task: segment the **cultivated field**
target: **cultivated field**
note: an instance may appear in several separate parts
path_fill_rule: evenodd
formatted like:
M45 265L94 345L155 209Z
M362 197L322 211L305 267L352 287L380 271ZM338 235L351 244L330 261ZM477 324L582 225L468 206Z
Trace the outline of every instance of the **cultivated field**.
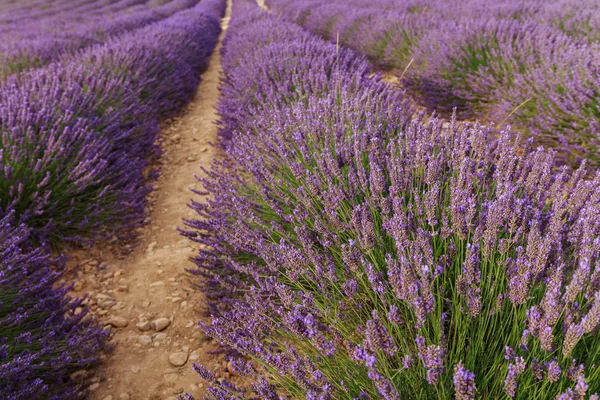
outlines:
M600 391L600 89L600 4L592 0L501 1L393 0L0 0L0 399L182 400L205 399L521 399L598 400Z

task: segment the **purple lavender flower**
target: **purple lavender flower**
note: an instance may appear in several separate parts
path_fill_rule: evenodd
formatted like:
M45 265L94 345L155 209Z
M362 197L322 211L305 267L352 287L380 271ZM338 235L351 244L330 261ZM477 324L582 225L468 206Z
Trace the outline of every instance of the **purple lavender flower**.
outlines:
M11 216L0 219L0 304L2 312L2 322L0 326L0 392L4 398L23 400L35 398L62 399L80 399L78 392L83 389L85 382L69 378L77 370L89 368L98 363L101 353L108 349L106 343L108 336L88 315L81 299L72 299L66 296L69 288L59 283L62 277L63 259L53 259L41 249L31 249L29 231L25 226L12 227Z
M455 391L454 389L455 396L457 400L471 400L475 398L475 374L466 369L461 361L455 366L453 380Z

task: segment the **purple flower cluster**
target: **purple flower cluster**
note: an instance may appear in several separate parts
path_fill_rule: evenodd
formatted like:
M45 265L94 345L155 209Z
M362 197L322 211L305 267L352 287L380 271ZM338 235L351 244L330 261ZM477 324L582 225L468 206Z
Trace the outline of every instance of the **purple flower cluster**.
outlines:
M85 394L84 382L77 381L74 372L91 367L105 348L106 336L87 315L81 299L75 300L66 297L69 288L59 283L63 269L63 258L52 259L45 253L47 245L61 246L68 241L90 240L125 231L142 223L145 213L145 197L149 190L150 165L160 150L156 142L160 121L177 113L193 95L220 33L220 19L225 10L225 0L204 0L198 4L140 29L136 29L41 68L10 76L0 87L0 398L18 400L83 398ZM133 5L135 1L123 2L119 6ZM101 2L102 8L112 2Z
M306 0L268 0L267 4L273 9L332 41L339 39L341 43L369 56L379 67L395 69L404 86L412 92L421 104L432 110L449 113L456 107L461 118L475 118L514 123L535 137L539 143L560 148L561 161L575 163L581 156L600 163L599 129L600 111L597 99L600 82L600 50L599 43L600 11L596 1L527 1L504 0L497 2L470 0L459 5L443 0L400 1L396 0L352 1Z
M61 276L56 270L61 264L61 259L52 259L40 249L29 249L28 228L10 226L10 216L0 220L0 398L9 400L50 399L57 400L79 398L83 383L69 377L74 371L88 368L98 362L98 355L106 349L107 334L88 317L85 307L81 305L81 299L75 300L66 297L69 288L58 284Z
M111 38L162 20L184 9L192 7L197 4L198 0L172 0L166 4L155 8L129 1L126 8L112 6L110 9L97 10L97 15L92 14L89 9L81 8L61 13L53 18L35 19L29 23L20 21L12 23L12 28L0 34L0 79L14 73L40 67L83 48L105 42Z
M186 221L186 236L204 245L195 260L211 305L212 321L202 329L238 354L253 361L254 371L262 377L252 386L259 398L356 399L502 398L554 398L559 395L588 396L600 390L600 295L600 174L587 175L585 162L576 170L555 167L556 155L508 131L498 132L484 125L430 118L412 109L404 94L387 85L354 53L321 40L287 21L260 10L250 0L234 2L232 21L222 49L224 73L220 106L222 159L216 160L202 181L208 200L190 204L200 218ZM209 399L253 397L228 381L219 383L209 371L198 366L198 372L213 385Z
M139 225L144 217L145 197L149 190L146 177L149 163L158 152L156 141L160 120L172 116L192 97L218 37L224 1L205 0L197 6L142 29L136 30L60 62L10 78L0 86L0 177L0 216L15 211L17 219L31 227L38 238L55 243L65 240L104 235Z

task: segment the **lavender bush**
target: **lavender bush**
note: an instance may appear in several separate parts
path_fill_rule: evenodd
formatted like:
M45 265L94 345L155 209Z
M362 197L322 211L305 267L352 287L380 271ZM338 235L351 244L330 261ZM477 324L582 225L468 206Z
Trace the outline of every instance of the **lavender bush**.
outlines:
M251 394L196 364L193 368L212 385L208 398L409 399L453 398L596 399L600 386L598 325L600 321L600 274L597 268L600 246L600 175L586 177L586 167L554 169L555 154L506 131L496 136L487 127L414 115L399 93L386 86L350 53L302 33L291 43L286 35L298 28L241 2L236 4L225 47L222 117L225 160L215 162L203 183L210 201L191 204L201 218L187 222L187 236L205 246L196 259L208 296L213 300L212 321L202 329L241 356L232 363L237 373L255 378ZM261 71L255 69L260 60L269 60Z
M598 38L594 27L598 26L598 5L592 1L577 2L568 0L521 2L510 0L495 2L472 0L458 4L444 0L413 1L381 0L373 1L267 0L271 8L332 41L339 39L341 43L369 56L378 67L395 69L403 84L423 106L449 116L456 107L460 118L482 118L503 123L507 121L536 138L536 143L555 147L559 153L559 162L574 165L582 158L587 158L594 167L600 160L598 142L599 107L596 100L598 96L599 57Z
M82 382L69 378L76 371L89 368L98 362L99 355L106 349L107 334L87 317L87 310L81 304L81 300L74 300L66 297L68 288L58 284L61 275L54 269L61 264L61 259L52 259L40 249L30 250L28 241L29 231L23 226L13 228L10 224L10 216L0 220L0 398L10 400L51 399L57 400L81 398Z
M205 68L220 31L219 18L224 6L224 1L204 0L201 4L158 23L98 46L63 62L10 78L0 88L0 151L0 216L14 211L18 220L33 228L33 234L40 240L56 244L69 240L103 236L134 227L141 223L145 214L145 196L148 192L147 169L158 149L155 143L161 119L172 116L191 98L199 82L200 72Z
M122 15L123 10L108 11L96 17L75 12L65 15L61 14L61 18L44 21L35 20L30 23L22 24L2 36L2 42L0 49L0 78L8 76L17 72L40 67L83 48L106 41L110 38L145 26L157 22L170 16L183 9L192 7L199 1L195 0L173 0L167 4L156 8L147 7Z

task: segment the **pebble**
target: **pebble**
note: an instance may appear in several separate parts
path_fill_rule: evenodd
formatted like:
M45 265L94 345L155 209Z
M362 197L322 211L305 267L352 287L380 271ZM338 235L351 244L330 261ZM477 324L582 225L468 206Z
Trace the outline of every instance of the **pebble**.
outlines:
M88 389L90 390L88 391L94 391L98 389L100 385L99 383L95 383L91 385L90 385Z
M186 345L187 346L183 346L182 349L184 352L189 352L190 348L190 347Z
M163 332L162 332L154 335L154 341L157 342L162 342L166 340L167 338L167 334Z
M150 344L152 343L152 339L150 336L146 335L140 335L138 338L138 342L143 345Z
M151 325L150 322L146 321L142 322L140 322L136 324L136 327L140 330L146 332L144 331L148 331L151 329Z
M83 289L84 285L85 284L81 281L78 281L74 283L73 288L74 291L79 292Z
M193 321L189 321L185 326L186 328L190 328L194 326L194 322Z
M134 365L130 367L130 369L132 372L136 374L140 372L140 368L141 367Z
M130 400L130 395L126 393L121 393L119 396L119 400Z
M85 370L78 370L71 374L70 377L72 380L76 380L80 378L86 377L88 372Z
M116 300L111 296L103 293L100 293L96 294L96 299L99 301L112 301Z
M180 134L176 134L171 137L171 141L174 143L178 143L181 139L181 135Z
M177 352L179 353L174 353L169 356L169 362L174 366L179 367L185 365L188 359L188 353L186 352Z
M113 400L113 396L111 395L109 395L103 398L105 399L102 400Z
M142 308L148 308L150 306L150 302L149 301L145 301L141 303Z
M158 282L154 282L149 285L151 287L156 287L163 286L165 285L164 281L156 281Z
M109 324L115 327L122 328L127 327L128 325L128 320L125 318L121 316L112 316L109 321Z
M239 375L235 370L232 362L230 360L227 364L227 371L232 374L231 375L235 376L239 376Z
M171 323L171 321L167 318L159 318L151 322L152 329L153 328L154 329L158 332L160 332L167 328Z

